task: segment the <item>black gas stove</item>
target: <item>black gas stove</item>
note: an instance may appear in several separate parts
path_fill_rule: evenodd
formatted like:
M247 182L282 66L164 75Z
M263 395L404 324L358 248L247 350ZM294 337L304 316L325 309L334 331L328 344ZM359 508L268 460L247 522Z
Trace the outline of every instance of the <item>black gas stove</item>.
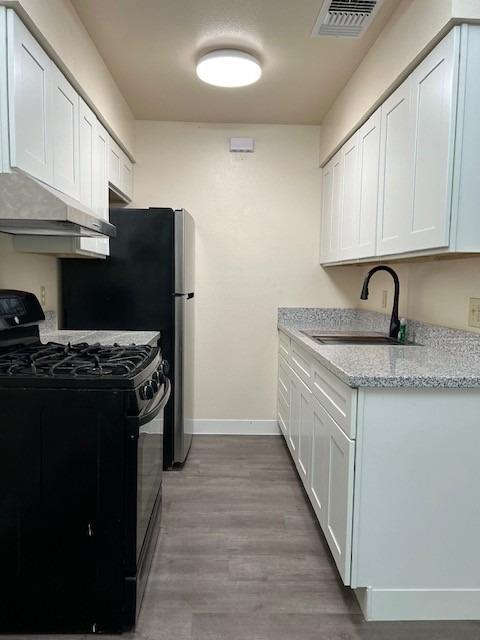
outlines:
M163 411L170 394L167 363L162 360L159 346L41 343L38 325L45 317L35 296L24 292L1 290L0 295L0 546L3 555L0 595L0 632L120 632L135 625L158 533L161 503Z

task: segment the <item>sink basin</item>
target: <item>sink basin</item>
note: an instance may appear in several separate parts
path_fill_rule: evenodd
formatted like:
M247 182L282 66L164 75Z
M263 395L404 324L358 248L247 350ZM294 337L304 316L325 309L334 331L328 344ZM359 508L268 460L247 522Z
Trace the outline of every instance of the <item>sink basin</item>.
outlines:
M411 346L415 343L409 342L403 342L385 335L379 332L343 332L329 331L309 330L307 331L302 331L302 333L322 344L329 345L336 345L340 344L349 345L386 345Z

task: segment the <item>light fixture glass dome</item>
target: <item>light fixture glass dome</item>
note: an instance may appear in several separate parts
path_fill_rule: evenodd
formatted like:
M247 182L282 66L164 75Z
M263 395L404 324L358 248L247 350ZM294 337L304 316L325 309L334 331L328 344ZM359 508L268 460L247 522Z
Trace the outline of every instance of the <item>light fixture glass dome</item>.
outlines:
M197 64L196 71L199 78L206 83L222 87L240 87L252 84L260 78L262 71L259 61L253 56L240 50L227 49L213 51L201 57Z

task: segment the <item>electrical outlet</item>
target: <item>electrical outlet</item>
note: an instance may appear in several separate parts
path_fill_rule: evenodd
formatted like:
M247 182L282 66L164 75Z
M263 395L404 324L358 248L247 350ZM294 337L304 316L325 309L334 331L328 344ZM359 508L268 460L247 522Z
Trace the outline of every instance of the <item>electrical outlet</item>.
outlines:
M480 298L469 298L469 309L468 326L480 328Z
M386 308L387 308L388 295L388 291L387 290L383 290L382 292L382 296L381 307L385 309Z
M46 287L42 285L40 288L40 298L41 306L44 307L45 307L46 303Z

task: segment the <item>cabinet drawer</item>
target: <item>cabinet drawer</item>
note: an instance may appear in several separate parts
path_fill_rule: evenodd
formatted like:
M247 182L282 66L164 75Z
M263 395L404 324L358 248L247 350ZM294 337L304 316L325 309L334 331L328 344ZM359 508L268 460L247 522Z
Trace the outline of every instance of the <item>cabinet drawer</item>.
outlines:
M290 358L291 341L289 337L285 334L279 331L278 336L279 334L279 353L288 363Z
M292 341L291 345L290 360L290 366L300 378L307 386L311 386L313 357L305 350L299 346L296 342Z
M314 362L313 366L311 387L314 394L322 405L349 438L355 438L356 428L356 413L357 391L345 384L324 367Z

